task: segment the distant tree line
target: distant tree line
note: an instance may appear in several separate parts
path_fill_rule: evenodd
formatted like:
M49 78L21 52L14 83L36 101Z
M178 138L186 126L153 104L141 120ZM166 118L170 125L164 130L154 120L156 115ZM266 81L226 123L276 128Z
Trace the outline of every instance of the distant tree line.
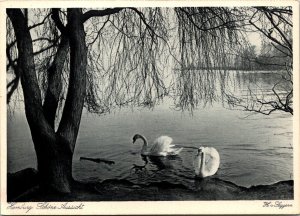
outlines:
M285 70L286 66L291 64L291 58L281 53L277 47L272 44L263 42L259 53L257 53L257 48L255 45L251 45L245 46L235 54L229 53L230 57L227 57L228 60L227 64L223 64L217 65L209 68L218 70L220 69L229 70L245 70L249 71L262 70ZM192 63L191 65L187 66L187 69L209 69L206 67L196 65Z
M231 69L242 70L284 70L286 66L286 64L290 64L291 59L289 57L282 55L278 49L273 45L269 43L263 43L259 54L256 53L256 46L253 45L245 47L246 48L241 51L240 55L236 55L236 56L232 64L233 64L231 68Z

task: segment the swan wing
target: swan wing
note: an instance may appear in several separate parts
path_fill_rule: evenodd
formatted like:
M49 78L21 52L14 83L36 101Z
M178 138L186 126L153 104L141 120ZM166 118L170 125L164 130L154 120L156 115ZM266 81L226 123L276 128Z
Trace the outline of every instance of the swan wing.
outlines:
M170 147L171 142L172 144L173 139L171 137L167 136L161 136L157 138L154 142L152 147L151 148L150 152L153 153L168 152Z
M218 152L215 148L211 147L206 147L205 149L204 147L205 159L205 170L208 176L209 175L214 175L217 171L219 167L220 163L220 157Z

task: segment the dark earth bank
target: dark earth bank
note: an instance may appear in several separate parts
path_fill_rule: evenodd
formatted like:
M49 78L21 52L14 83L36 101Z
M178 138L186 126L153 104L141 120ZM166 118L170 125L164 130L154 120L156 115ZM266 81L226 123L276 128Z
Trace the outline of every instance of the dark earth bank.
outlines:
M231 182L215 178L195 179L195 190L192 190L180 184L173 184L166 181L148 184L136 184L124 179L115 179L105 180L101 182L74 182L71 194L59 194L43 190L38 184L37 176L38 174L36 170L32 168L28 168L17 172L8 174L7 194L8 202L24 202L29 201L33 202L46 201L155 201L210 200L284 200L293 199L293 180L281 181L271 185L263 185L253 186L249 188L239 186Z

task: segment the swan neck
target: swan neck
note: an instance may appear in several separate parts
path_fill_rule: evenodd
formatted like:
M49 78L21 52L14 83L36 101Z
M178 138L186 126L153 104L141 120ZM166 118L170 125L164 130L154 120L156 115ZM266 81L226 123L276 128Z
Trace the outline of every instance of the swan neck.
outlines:
M148 143L146 138L144 136L140 135L139 138L142 139L144 144L143 144L141 152L144 156L145 155L147 154L147 147Z
M205 168L204 170L205 166L205 153L203 152L201 152L201 156L200 171L201 173L205 173L204 172Z
M144 146L147 146L148 144L147 139L143 136L141 134L139 138L143 140L144 144Z

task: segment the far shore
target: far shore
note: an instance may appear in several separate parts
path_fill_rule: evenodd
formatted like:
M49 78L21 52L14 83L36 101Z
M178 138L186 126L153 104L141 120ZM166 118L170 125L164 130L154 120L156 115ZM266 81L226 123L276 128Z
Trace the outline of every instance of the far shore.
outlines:
M29 202L52 201L169 201L202 200L288 200L293 199L294 193L294 184L293 180L282 181L269 185L261 185L253 186L248 188L237 185L231 182L215 178L195 179L196 190L192 190L181 184L173 184L167 181L152 183L145 185L139 184L135 184L125 179L111 179L100 182L75 182L72 189L72 193L68 194L60 194L43 191L39 186L37 180L37 171L32 168L28 168L15 173L8 174L8 202Z

